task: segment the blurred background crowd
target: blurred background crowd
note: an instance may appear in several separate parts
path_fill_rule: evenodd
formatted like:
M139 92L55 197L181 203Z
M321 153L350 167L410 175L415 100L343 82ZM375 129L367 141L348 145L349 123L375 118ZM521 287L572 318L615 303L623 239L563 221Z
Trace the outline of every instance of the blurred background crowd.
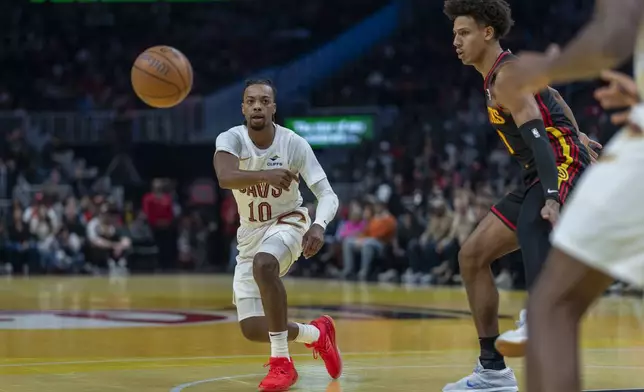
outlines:
M296 263L292 275L405 283L419 285L460 284L457 256L460 246L498 197L519 183L518 169L487 121L480 74L459 62L452 47L451 23L442 13L442 1L402 0L310 1L291 8L285 0L269 2L218 2L211 4L156 3L121 6L117 4L9 4L0 15L2 39L0 93L0 274L117 274L157 271L231 272L234 265L237 210L231 193L218 189L211 162L216 134L242 122L239 107L243 78L261 76L272 78L278 86L278 121L309 138L342 202L338 215L327 231L327 244L316 257ZM175 46L191 60L195 73L193 94L178 109L152 111L136 99L129 84L130 67L135 57L147 47L160 44ZM568 41L591 13L592 0L539 1L535 2L510 1L517 24L503 44L514 52ZM557 87L573 109L583 132L604 143L616 131L592 97L593 82ZM521 288L524 283L519 251L496 262L494 270L499 288ZM309 212L315 213L315 198L303 188Z

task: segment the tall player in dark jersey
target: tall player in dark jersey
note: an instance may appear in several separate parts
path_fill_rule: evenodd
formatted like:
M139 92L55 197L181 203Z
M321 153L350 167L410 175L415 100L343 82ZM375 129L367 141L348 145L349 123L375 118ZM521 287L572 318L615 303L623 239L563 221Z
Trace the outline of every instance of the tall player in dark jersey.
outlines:
M499 337L498 314L498 294L490 268L491 262L521 247L526 274L528 291L538 275L550 249L549 234L558 217L560 208L584 169L591 161L589 151L580 139L588 140L586 136L579 133L573 114L555 90L548 87L535 94L521 92L511 85L515 56L501 47L499 40L508 33L513 23L510 7L504 0L445 0L444 13L453 21L454 43L458 57L464 64L473 66L482 76L489 120L509 152L522 167L522 187L510 193L496 203L464 244L459 254L460 267L481 348L479 362L472 374L443 388L444 392L487 391L509 392L519 391L516 378L512 370L506 366L501 351L508 355L519 355L527 339L526 312L522 310L517 330L507 332Z

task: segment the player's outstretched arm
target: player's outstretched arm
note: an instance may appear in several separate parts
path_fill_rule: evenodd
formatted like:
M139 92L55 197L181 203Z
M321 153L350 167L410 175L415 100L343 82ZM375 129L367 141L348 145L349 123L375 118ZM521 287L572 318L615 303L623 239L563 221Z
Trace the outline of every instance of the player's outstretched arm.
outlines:
M547 69L547 75L551 82L560 83L598 77L603 70L614 68L629 58L633 52L639 29L644 12L644 0L597 0L593 17L560 54L553 59Z
M278 169L251 171L241 170L239 167L239 158L230 153L222 151L217 151L214 156L213 160L215 169L220 187L224 189L241 189L261 183L267 183L277 188L283 189L288 191L293 181L298 182L297 175L288 170L282 169Z
M241 189L261 183L267 183L277 188L288 190L293 181L298 181L297 176L289 170L281 169L277 169L253 171L241 170L239 166L242 143L237 134L228 131L218 135L216 143L216 151L213 158L213 163L220 187L226 189Z
M558 171L553 150L550 144L544 122L536 100L532 94L519 91L514 84L512 76L513 70L511 64L501 69L497 75L494 87L495 94L502 105L510 111L520 131L523 138L533 151L536 167L546 200L551 200L559 202L558 177Z
M220 187L224 189L242 189L265 181L261 171L244 171L239 169L239 158L229 152L221 151L217 151L214 156L213 161L214 166Z

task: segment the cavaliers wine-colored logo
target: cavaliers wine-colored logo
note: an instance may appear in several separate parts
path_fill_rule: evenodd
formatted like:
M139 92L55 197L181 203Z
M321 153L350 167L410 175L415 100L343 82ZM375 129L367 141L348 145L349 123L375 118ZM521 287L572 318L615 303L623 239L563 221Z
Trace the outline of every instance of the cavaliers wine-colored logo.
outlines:
M236 308L227 308L218 311L194 310L144 310L140 309L102 310L56 310L34 311L0 311L0 330L46 330L69 329L100 329L154 327L174 327L179 326L237 322ZM330 314L339 319L365 320L378 319L455 319L472 317L469 312L461 310L389 305L376 305L357 304L353 305L324 305L292 306L289 310L289 316L303 319L312 318L322 312ZM499 317L511 319L511 316L502 315Z
M236 322L236 313L221 311L163 310L127 310L85 310L19 311L0 311L0 330L44 330L67 329L99 329L149 327L169 327L232 322Z

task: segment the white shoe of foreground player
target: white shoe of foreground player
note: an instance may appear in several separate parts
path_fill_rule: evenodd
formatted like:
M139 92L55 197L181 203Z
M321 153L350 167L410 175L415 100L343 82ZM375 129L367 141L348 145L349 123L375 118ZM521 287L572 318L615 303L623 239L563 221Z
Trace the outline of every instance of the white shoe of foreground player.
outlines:
M481 365L479 360L473 372L473 373L454 383L448 384L443 388L443 392L518 392L518 384L516 378L512 369L508 367L502 370L494 370L484 369Z
M507 357L522 357L525 355L525 351L528 338L527 314L526 310L521 310L519 320L516 324L518 329L508 331L500 335L495 342L495 346L498 352Z

